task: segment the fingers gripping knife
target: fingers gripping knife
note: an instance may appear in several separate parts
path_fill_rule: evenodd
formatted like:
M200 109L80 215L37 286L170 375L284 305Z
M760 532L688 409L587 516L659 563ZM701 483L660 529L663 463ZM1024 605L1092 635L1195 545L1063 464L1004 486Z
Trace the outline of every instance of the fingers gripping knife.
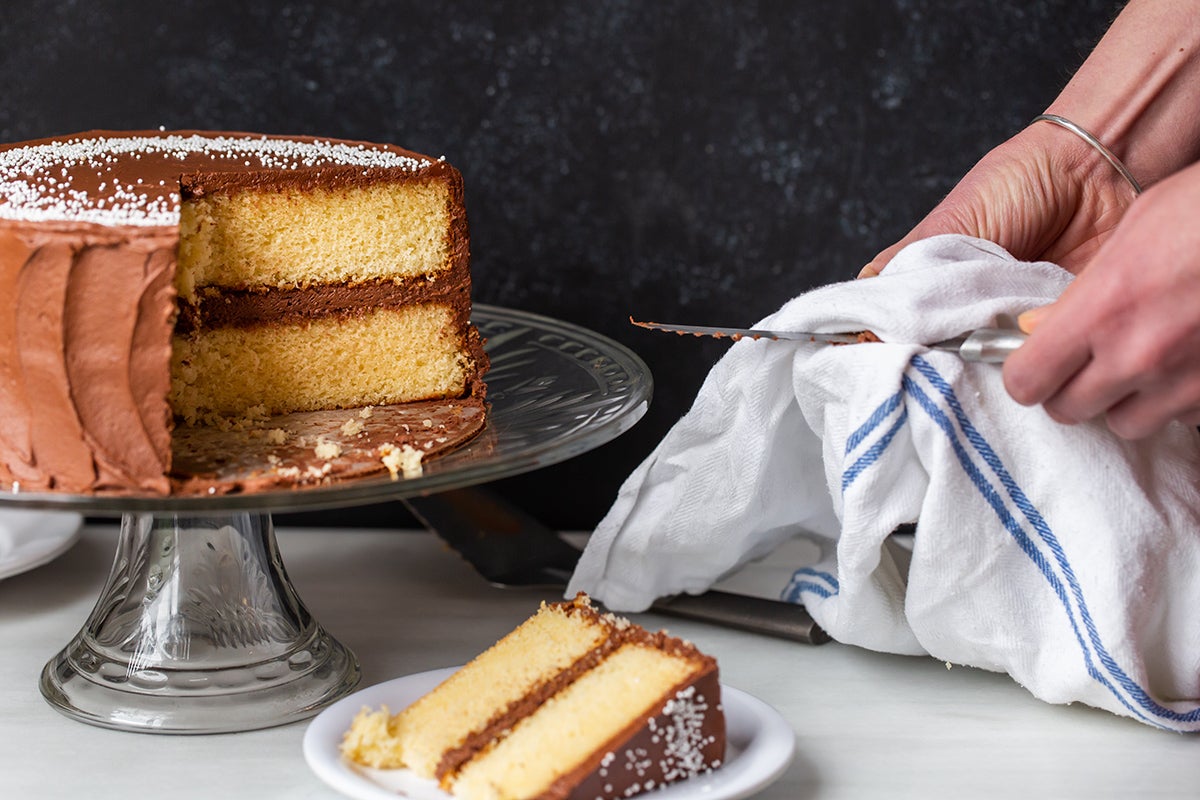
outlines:
M565 589L581 551L527 514L483 489L476 487L405 499L406 506L424 525L439 536L491 584L504 587L537 586ZM831 639L800 604L711 590L699 595L682 594L658 599L649 610L811 644L823 644Z

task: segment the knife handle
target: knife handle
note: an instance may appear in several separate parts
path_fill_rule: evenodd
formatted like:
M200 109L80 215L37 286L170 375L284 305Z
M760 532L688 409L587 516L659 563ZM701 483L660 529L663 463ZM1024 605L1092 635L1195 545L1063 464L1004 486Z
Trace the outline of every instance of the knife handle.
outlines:
M980 328L967 335L958 348L959 354L965 362L1002 363L1013 352L1023 345L1027 337L1020 330L987 328Z
M699 595L681 594L660 598L651 607L651 611L699 621L711 622L742 630L774 636L806 644L824 644L832 638L818 626L803 606L776 600L711 590Z

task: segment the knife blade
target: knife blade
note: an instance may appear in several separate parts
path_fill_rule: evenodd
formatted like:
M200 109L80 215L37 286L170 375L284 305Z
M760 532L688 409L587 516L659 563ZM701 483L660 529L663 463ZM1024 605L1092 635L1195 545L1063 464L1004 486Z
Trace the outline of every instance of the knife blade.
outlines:
M730 339L736 341L743 339L797 341L824 344L857 344L881 341L874 334L867 331L852 333L805 332L733 327L671 324L638 321L630 317L630 323L643 328L680 334ZM1001 363L1025 342L1026 335L1019 330L1000 328L979 328L955 337L923 345L931 349L956 353L966 362Z
M404 504L415 517L450 546L487 581L497 586L547 587L564 590L582 552L527 513L480 486L403 499ZM807 644L822 644L831 640L801 604L712 590L698 595L680 594L657 599L649 611L770 635Z

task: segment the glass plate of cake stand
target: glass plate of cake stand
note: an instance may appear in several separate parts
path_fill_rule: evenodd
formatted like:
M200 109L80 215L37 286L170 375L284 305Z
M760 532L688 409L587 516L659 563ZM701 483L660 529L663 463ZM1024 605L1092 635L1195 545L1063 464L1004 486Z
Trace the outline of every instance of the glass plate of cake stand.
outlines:
M313 619L290 582L276 545L271 512L292 512L396 500L478 484L560 462L605 443L629 429L646 412L653 385L644 361L619 343L572 324L521 311L477 304L471 317L484 337L491 365L486 377L490 407L485 428L465 445L428 461L419 477L394 479L386 473L313 487L197 496L104 496L0 491L0 505L121 516L121 528L112 569L96 604L82 629L44 669L39 686L48 703L68 716L98 726L136 732L192 734L253 730L305 719L354 690L361 676L357 658Z

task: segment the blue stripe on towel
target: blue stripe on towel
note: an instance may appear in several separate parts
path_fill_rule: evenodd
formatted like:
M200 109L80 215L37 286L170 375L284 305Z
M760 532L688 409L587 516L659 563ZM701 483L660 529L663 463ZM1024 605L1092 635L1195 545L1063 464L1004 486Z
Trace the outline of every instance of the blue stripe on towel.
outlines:
M800 603L802 593L807 592L826 599L838 594L840 586L836 578L832 574L810 567L804 567L795 571L781 595L781 599L788 602ZM807 578L813 578L827 582L828 586Z
M832 586L835 592L840 589L840 584L835 576L828 572L811 567L804 567L795 571L794 576L807 575L826 581Z
M854 449L899 406L902 400L902 391L898 391L881 403L862 425L847 439L845 447L845 454L849 455Z
M819 596L825 599L829 598L837 593L819 584L809 581L791 581L785 591L782 599L787 602L801 604L801 597L804 592L808 592Z
M1154 724L1143 712L1165 720L1188 723L1200 720L1200 707L1184 714L1162 706L1118 665L1103 643L1072 567L1060 543L1042 516L1005 468L998 455L968 417L948 381L924 358L916 355L911 362L917 371L929 381L946 402L965 438L997 477L1009 496L1050 552L1064 576L1060 579L1044 555L1005 506L1003 498L972 461L948 416L908 375L902 377L904 388L947 436L960 464L972 482L997 514L1006 529L1041 572L1062 604L1081 649L1089 675L1104 686L1135 715ZM1070 603L1064 581L1069 587L1084 628L1087 632L1086 640ZM1095 665L1089 643L1108 676L1104 675ZM1121 695L1109 676L1131 696L1131 700Z
M843 473L841 487L843 494L857 477L860 474L877 461L886 450L908 419L907 408L904 408L892 426L861 456Z

